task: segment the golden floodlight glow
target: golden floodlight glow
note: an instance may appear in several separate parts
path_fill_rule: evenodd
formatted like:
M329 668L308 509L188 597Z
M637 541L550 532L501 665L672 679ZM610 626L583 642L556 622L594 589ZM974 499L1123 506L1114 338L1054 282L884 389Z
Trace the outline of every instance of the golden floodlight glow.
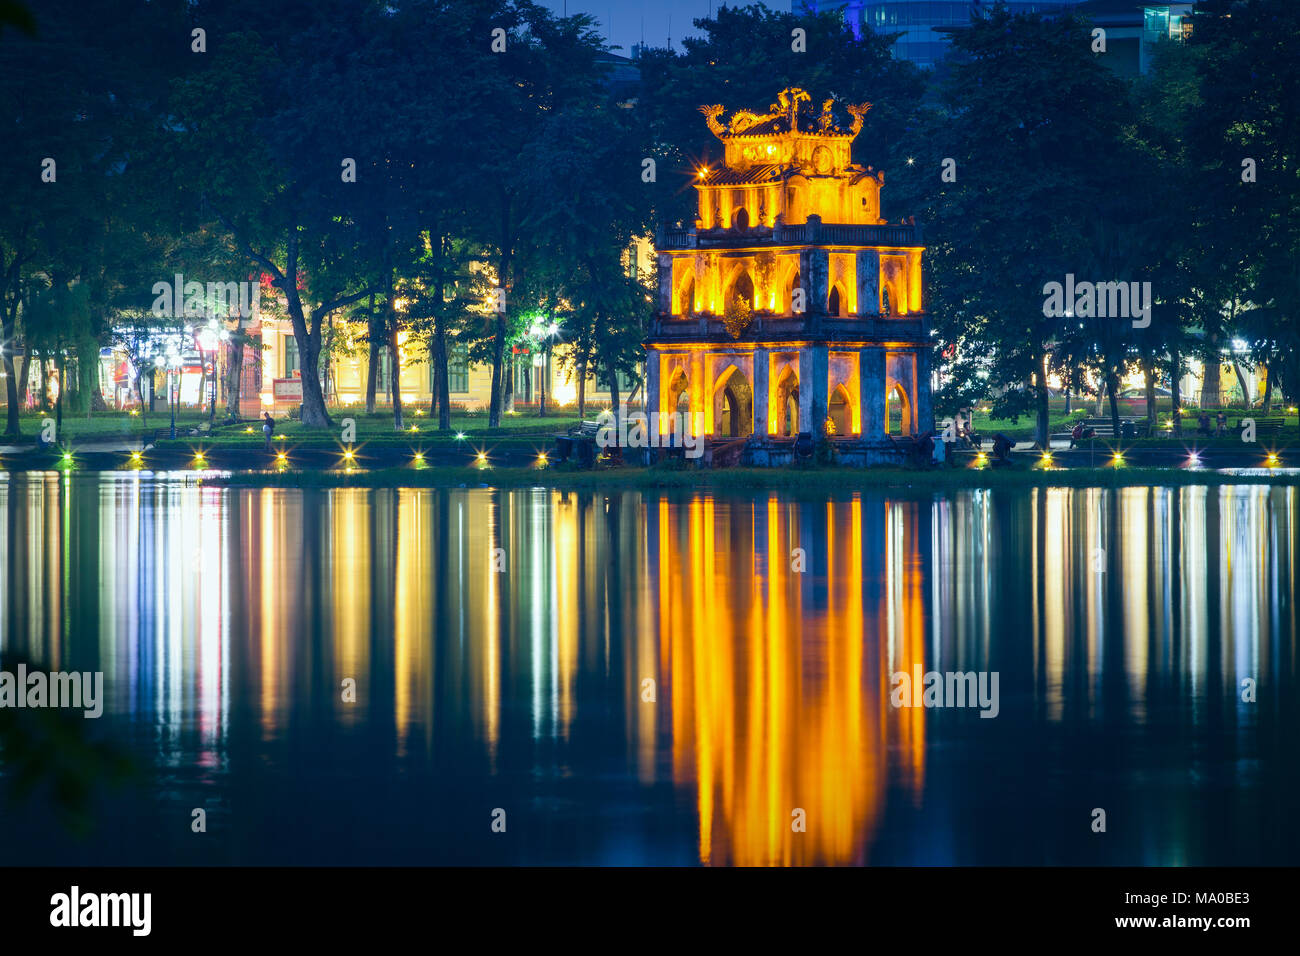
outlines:
M346 449L343 455L344 459L350 461L354 459L354 452L350 449Z
M545 465L548 460L546 453L544 452L538 454L538 460L539 464Z
M1112 461L1115 466L1123 465L1124 461L1124 456L1120 453L1116 452L1113 456Z
M1273 466L1277 464L1279 459L1277 453L1268 453L1266 460L1269 465Z

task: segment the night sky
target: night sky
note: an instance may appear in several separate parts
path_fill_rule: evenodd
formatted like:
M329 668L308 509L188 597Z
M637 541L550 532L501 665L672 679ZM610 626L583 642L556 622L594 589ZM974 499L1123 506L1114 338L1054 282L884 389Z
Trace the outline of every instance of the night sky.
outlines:
M632 45L641 41L643 34L647 44L659 47L666 45L670 30L674 48L680 50L681 37L700 33L692 24L696 17L706 17L720 5L720 0L540 0L544 5L559 14L584 12L595 18L610 42L623 48L615 52L626 56L631 54ZM773 9L789 10L788 0L771 0L766 4Z

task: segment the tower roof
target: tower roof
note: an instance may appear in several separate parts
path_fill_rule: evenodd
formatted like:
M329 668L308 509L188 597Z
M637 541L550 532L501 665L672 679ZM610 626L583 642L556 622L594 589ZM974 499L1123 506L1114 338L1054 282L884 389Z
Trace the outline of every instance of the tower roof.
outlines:
M811 95L798 87L790 87L778 93L778 102L770 105L767 113L762 115L746 110L737 110L726 123L719 119L725 108L719 104L700 106L712 133L725 143L737 139L780 136L787 134L807 134L819 137L840 137L851 140L860 132L866 112L871 108L871 104L845 104L844 108L853 118L851 126L846 130L836 124L833 117L834 98L824 100L819 114L811 110Z

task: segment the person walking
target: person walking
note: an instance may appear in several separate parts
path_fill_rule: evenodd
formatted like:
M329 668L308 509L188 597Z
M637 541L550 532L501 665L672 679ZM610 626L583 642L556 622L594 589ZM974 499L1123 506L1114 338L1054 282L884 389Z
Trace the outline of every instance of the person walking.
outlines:
M268 412L264 412L263 429L265 444L265 451L270 452L272 448L271 442L275 426L274 421Z

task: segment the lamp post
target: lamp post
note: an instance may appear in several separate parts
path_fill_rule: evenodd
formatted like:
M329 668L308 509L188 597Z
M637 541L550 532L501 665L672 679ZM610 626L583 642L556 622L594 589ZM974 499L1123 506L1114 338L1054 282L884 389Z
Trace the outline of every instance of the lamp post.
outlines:
M533 325L529 331L530 338L538 342L542 350L541 375L539 410L539 417L546 417L546 399L550 377L550 360L551 342L558 332L558 325L554 322L544 325L539 322Z
M215 316L209 315L206 327L197 335L201 361L206 363L208 354L211 356L211 365L209 399L209 425L211 429L215 417L215 404L217 396L216 378L217 372L218 324Z
M176 393L176 387L174 383L174 372L179 366L180 354L175 345L171 344L168 348L167 356L168 398L170 410L170 438L174 440L176 436L176 406L178 397Z

